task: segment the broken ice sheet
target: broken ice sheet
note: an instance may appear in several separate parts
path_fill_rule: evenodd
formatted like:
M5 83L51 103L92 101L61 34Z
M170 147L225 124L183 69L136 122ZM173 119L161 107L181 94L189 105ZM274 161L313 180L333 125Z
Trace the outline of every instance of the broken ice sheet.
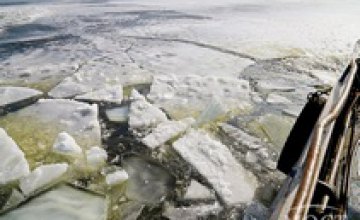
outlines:
M106 179L105 180L107 184L107 185L112 186L120 184L124 182L129 178L127 173L123 170L117 170L114 172L110 173L106 175Z
M267 114L262 116L256 120L251 122L249 125L250 130L255 133L261 138L266 139L272 143L279 150L282 148L289 134L294 122L294 119L289 117L276 115L272 114Z
M0 220L38 220L42 219L45 220L49 219L54 220L101 220L105 219L105 199L102 197L64 185L63 185L49 191L13 210L1 216L0 215Z
M123 161L125 169L129 176L128 183L126 190L126 195L129 199L146 203L155 204L163 201L170 191L171 192L174 188L174 179L172 175L159 165L145 159L138 157L133 156L128 158Z
M225 108L221 103L221 102L215 99L213 100L211 100L209 104L206 107L200 114L195 123L196 126L200 126L215 120L221 120L221 117L225 117L225 116L227 112Z
M25 158L24 154L11 137L6 133L4 129L0 128L0 158L1 156L0 163L0 185L7 184L29 174L30 170L29 169L29 165Z
M195 205L187 207L175 207L171 206L167 207L164 213L164 216L171 220L188 220L209 219L218 219L217 216L220 212L222 209L220 205L216 203L212 204L205 204Z
M163 108L173 119L179 119L190 116L195 117L199 115L214 99L221 101L222 107L225 112L230 111L248 112L251 108L250 93L250 86L248 81L241 79L226 77L216 77L210 76L202 77L194 75L180 76L170 75L168 76L155 76L148 98L157 106Z
M95 62L88 65L79 72L78 72L73 75L66 78L59 84L49 92L49 96L56 98L69 98L87 93L91 93L96 90L103 89L105 85L109 87L116 86L120 86L124 87L129 85L144 84L151 82L151 77L147 71L137 69L131 66L126 65L127 68L118 68L118 66L107 65L103 63L99 62Z
M201 76L208 75L234 77L245 68L250 65L254 64L254 61L250 59L237 57L226 53L220 53L205 46L200 47L192 44L191 42L185 43L186 42L166 41L167 42L155 38L149 42L149 40L138 43L133 46L129 52L132 57L146 69L156 73L164 74L175 73L178 75L196 74ZM165 30L169 30L170 27L166 26ZM182 34L184 34L184 30L182 30Z
M152 130L150 134L143 138L142 141L146 146L152 149L153 149L163 144L179 135L187 129L193 124L195 120L192 118L185 118L185 119L177 121L167 121L160 123L157 127Z
M112 122L118 123L122 123L127 121L129 116L129 106L121 106L123 107L118 107L107 109L106 110L106 115L109 121Z
M52 164L39 166L28 175L20 179L20 183L19 186L22 192L26 195L30 195L35 192L42 188L50 185L55 184L61 181L61 177L65 174L68 168L68 164L64 163L60 163L62 164Z
M175 142L173 144L173 148L208 181L226 205L235 205L249 202L254 199L255 191L258 185L256 177L237 162L227 147L220 142L212 138L205 132L201 130L189 130L189 132Z
M62 132L58 134L58 135L53 146L53 151L60 154L71 155L77 155L82 153L82 149L81 148L76 142L69 134L65 132Z
M194 180L192 180L184 196L184 200L215 200L215 197L213 192L205 186Z
M12 109L16 109L34 101L40 97L41 97L43 93L37 90L32 89L24 87L0 87L0 115L2 110Z
M163 112L158 108L147 101L144 96L142 96L139 92L134 89L132 91L130 99L132 99L133 100L130 106L129 119L129 125L130 129L135 130L143 131L159 124L159 123L167 121L167 117L165 113Z
M89 169L93 169L95 170L101 168L106 162L107 158L107 154L105 150L104 149L97 146L92 147L86 151L86 156L87 164Z
M123 96L123 89L121 85L117 85L113 86L109 86L98 90L93 91L80 95L76 96L75 99L80 100L90 101L97 102L106 102L119 104L122 102Z
M31 168L35 167L36 162L61 162L56 160L51 153L55 140L59 133L64 131L68 133L74 138L78 145L84 149L88 149L92 146L100 146L101 142L99 121L98 120L98 109L97 105L91 105L70 100L58 100L42 99L35 104L0 118L0 126L7 130L8 134L12 137L24 152Z

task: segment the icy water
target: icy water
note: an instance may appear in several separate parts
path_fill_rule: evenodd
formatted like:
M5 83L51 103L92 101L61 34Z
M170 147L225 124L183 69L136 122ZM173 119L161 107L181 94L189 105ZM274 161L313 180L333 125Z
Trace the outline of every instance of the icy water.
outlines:
M274 170L274 164L290 129L309 93L320 87L334 83L348 61L354 44L360 37L360 5L359 1L261 0L172 0L0 0L0 86L26 86L43 91L45 98L70 98L120 83L126 100L134 86L147 97L148 102L161 109L171 122L191 116L198 120L197 124L205 125L200 128L210 135L205 143L215 148L221 144L211 144L214 138L225 145L226 153L214 151L216 155L232 155L258 185L253 201L265 210L269 207L282 179L280 174ZM100 210L94 210L102 219L107 211L109 220L120 216L124 219L180 219L184 216L217 216L221 219L233 219L246 208L246 213L262 218L248 210L248 206L223 209L224 199L216 191L217 196L196 201L186 200L184 194L191 181L198 181L214 194L216 182L206 170L198 173L190 152L188 161L173 152L172 143L183 136L182 132L167 140L159 149L149 150L129 128L127 111L120 114L123 124L116 122L110 123L105 115L108 105L101 103L99 107L99 120L94 122L101 130L103 145L111 159L102 172L109 172L124 165L130 175L128 199L121 194L126 190L123 185L109 191L104 190L104 176L97 175L90 190L101 191L100 196L63 186L35 198L21 208L0 217L0 219L19 219L35 209L46 217L53 208L58 212L65 210L75 219L80 214L73 208L79 205L85 210L97 205ZM24 125L19 113L1 116L0 125L11 131L14 126L20 132L11 134L18 143L34 143L55 126L51 125L31 126L31 122ZM136 159L133 165L120 164L124 152L134 152L147 158L151 156L151 162ZM47 109L28 113L38 122L44 115L48 115ZM67 124L59 119L58 124L71 127L73 118L70 108ZM76 192L83 203L75 205L72 201L72 191ZM204 158L216 164L221 163L221 158L215 162L204 149ZM61 205L60 210L52 205L42 207L48 200ZM222 122L228 122L224 134L219 132ZM355 198L354 209L360 209L360 204ZM127 100L120 105L128 110ZM65 191L66 197L58 198ZM79 182L91 181L82 178ZM220 181L219 186L228 184ZM229 110L235 113L229 117ZM164 196L171 189L170 196Z

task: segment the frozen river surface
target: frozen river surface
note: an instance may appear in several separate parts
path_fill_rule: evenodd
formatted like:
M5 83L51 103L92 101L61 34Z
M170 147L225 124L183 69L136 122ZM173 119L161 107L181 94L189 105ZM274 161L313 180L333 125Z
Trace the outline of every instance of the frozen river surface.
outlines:
M5 0L0 2L0 82L5 84L14 83L32 84L39 81L42 86L48 88L65 76L69 76L80 66L101 60L106 69L132 63L154 74L173 74L222 75L238 77L243 69L248 64L247 59L271 59L285 57L313 57L323 59L343 56L348 54L359 35L359 3L355 1L238 1L231 0L206 2L202 1L147 1L143 0L125 1L68 0L54 1L47 0L35 1L15 1Z
M109 219L194 219L198 217L222 219L266 219L270 205L285 176L275 170L277 158L291 127L305 102L308 93L333 84L349 60L354 44L360 37L360 2L353 0L336 1L276 0L172 0L0 0L0 116L0 125L6 132L0 138L12 137L24 154L17 152L15 163L28 164L31 170L36 168L49 169L41 164L68 163L70 171L60 181L97 193L95 195L62 185L38 197L38 193L58 183L45 172L38 177L33 194L25 195L25 191L17 189L17 181L0 188L0 214L4 208L14 207L33 196L37 197L14 211L1 215L0 219L37 219L32 210L36 210L44 216L54 216L53 210L75 219L98 219L105 216ZM72 145L67 147L84 153L88 159L61 158L51 150L55 141ZM354 179L351 202L355 209L360 208L360 182ZM97 167L90 167L91 153L108 159ZM0 147L0 169L6 169L3 161ZM14 86L30 87L37 90L21 89ZM76 204L72 202L77 195L80 199ZM129 153L137 156L125 159ZM53 219L62 219L56 214Z

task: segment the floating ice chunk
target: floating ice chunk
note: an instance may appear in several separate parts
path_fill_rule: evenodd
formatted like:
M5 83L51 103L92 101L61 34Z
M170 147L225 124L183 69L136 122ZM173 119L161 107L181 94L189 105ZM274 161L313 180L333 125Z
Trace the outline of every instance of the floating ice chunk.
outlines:
M1 157L0 164L0 185L9 183L20 178L29 174L30 173L29 166L24 154L11 137L6 133L4 129L0 128L0 153Z
M58 163L60 164L55 164L43 165L38 167L34 170L27 176L21 179L19 185L21 190L25 195L29 195L33 193L41 188L54 184L61 179L61 178L66 172L68 168L68 164L64 163Z
M165 113L145 100L145 97L144 97L135 90L133 90L130 98L134 101L130 104L129 123L129 127L132 129L138 129L142 130L155 126L161 122L167 121L167 118Z
M37 90L31 89L32 88L20 87L0 87L0 110L2 109L11 108L13 104L14 105L21 105L21 102L26 101L35 100L40 97L41 97L43 93Z
M163 144L172 138L173 138L180 134L190 127L195 121L193 118L188 118L178 121L166 121L161 123L148 135L142 139L142 142L147 146L153 149Z
M228 124L224 123L221 124L221 129L230 137L235 140L236 143L244 146L250 149L257 149L261 147L262 145L261 140L248 134L240 129Z
M115 86L111 86L106 88L93 91L80 95L76 96L75 99L81 100L85 100L103 102L115 103L119 104L122 102L123 96L123 89L121 85L117 85Z
M129 116L129 107L127 106L122 106L124 107L119 107L108 109L106 111L106 115L109 120L109 121L114 122L126 122L128 120Z
M65 132L61 132L57 137L53 146L54 153L55 152L63 154L81 154L82 150L81 148L76 142L72 136Z
M210 137L209 135L202 131L190 130L189 132L173 144L174 149L204 177L212 186L226 205L232 205L250 202L253 198L258 184L255 176L244 169L236 160L226 146Z
M145 101L147 99L135 89L132 89L131 93L129 98L131 98L129 99L133 101L137 100L141 100Z
M111 185L116 185L122 183L128 179L129 177L126 171L122 170L117 170L116 172L110 173L106 175L106 179L105 180L108 185L113 186Z
M23 205L0 216L1 220L9 219L18 220L24 219L29 220L49 219L54 220L97 220L104 219L105 215L105 205L106 203L104 198L93 194L64 185L63 185L42 194Z
M101 134L98 116L98 105L94 104L92 105L72 100L54 99L40 99L37 103L7 115L0 122L4 128L10 132L17 134L14 138L24 152L31 167L36 167L36 164L42 162L42 158L46 157L52 160L48 150L53 148L54 141L61 132L65 131L73 137L78 145L84 148L88 146L99 146L101 143ZM36 132L40 130L43 132Z
M66 78L64 81L54 88L48 93L49 96L55 98L71 98L77 95L86 93L91 91L91 88L89 88L85 85L78 83L74 81L70 78Z
M88 164L90 168L98 168L102 166L106 163L107 158L107 154L105 150L97 146L95 146L86 151L86 155L87 163Z
M198 126L208 123L225 115L227 112L225 108L218 100L214 99L215 100L211 100L210 104L203 110L197 119L195 124Z
M273 104L284 104L291 103L291 101L285 97L282 96L277 94L272 93L270 94L269 94L266 100L268 103Z
M190 220L205 219L209 219L207 218L209 215L213 216L219 214L219 213L222 209L222 208L219 204L215 203L216 204L211 204L197 205L186 207L167 207L167 208L164 213L164 216L171 220Z
M174 191L174 186L175 180L168 171L159 165L151 161L139 157L135 157L126 158L123 162L123 166L129 176L128 183L125 194L129 198L132 200L139 201L152 204L161 202L165 199L169 192Z
M201 113L213 99L220 100L223 107L226 111L233 110L238 110L245 111L251 108L250 97L250 85L248 81L241 79L226 77L214 77L210 76L204 77L194 75L180 76L171 75L169 76L155 76L148 98L157 106L164 108L172 118L182 118L186 117L190 114Z
M82 66L81 71L78 72L66 78L48 93L50 96L56 98L70 98L97 90L101 90L105 87L111 87L115 85L119 85L123 86L144 84L151 83L152 78L149 72L145 70L140 70L137 65L130 65L125 64L125 67L120 68L116 65L110 65L102 61L91 61L86 64ZM125 60L121 60L122 64Z
M286 140L287 137L293 125L294 121L292 118L288 117L270 114L269 114L261 116L259 119L250 123L250 128L261 137L267 139L280 149L281 149Z
M189 200L210 200L215 199L215 197L211 191L205 186L194 180L192 180L187 190L185 196L184 194L184 199Z

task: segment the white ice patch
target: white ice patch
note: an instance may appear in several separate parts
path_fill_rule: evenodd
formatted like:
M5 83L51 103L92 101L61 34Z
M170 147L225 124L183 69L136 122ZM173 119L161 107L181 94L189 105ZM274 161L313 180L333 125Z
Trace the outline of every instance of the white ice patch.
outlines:
M129 121L129 127L132 129L138 130L136 129L144 130L148 128L153 127L159 124L159 123L167 121L167 117L164 112L163 112L158 108L154 106L145 100L145 97L144 97L135 90L133 90L130 98L133 100L130 106Z
M91 168L97 169L105 164L107 159L107 154L105 150L99 147L95 146L86 151L86 153L87 165Z
M49 96L56 98L69 98L88 93L98 90L102 90L106 87L118 86L122 86L122 87L130 85L150 83L151 82L151 78L148 72L141 70L137 67L130 66L126 64L124 68L120 68L117 66L109 65L99 62L93 62L95 63L90 63L80 71L71 76L66 78L58 85L49 92ZM99 92L95 92L98 94L104 94L104 90Z
M236 143L244 146L250 149L259 149L262 145L262 143L260 139L252 136L248 134L240 129L228 124L223 123L222 125L221 123L221 129L229 136L234 139Z
M0 185L9 183L22 177L28 175L30 171L29 166L24 154L11 137L6 133L4 129L0 128L0 153L1 157L0 164Z
M127 180L129 177L126 171L124 170L118 170L112 173L107 174L105 180L107 184L111 186L115 185L120 184Z
M187 190L185 196L184 194L184 199L189 200L206 200L215 199L215 197L211 191L205 186L194 180L192 180Z
M108 109L106 109L106 115L109 120L109 121L114 122L126 122L128 120L129 116L129 106L122 106L124 107L119 107Z
M248 81L242 79L222 77L217 77L207 76L203 77L194 75L180 76L171 75L169 76L155 76L148 98L156 105L163 108L174 118L180 118L193 112L202 112L214 99L221 101L222 108L228 111L231 110L246 110L250 108L250 86Z
M39 196L28 202L20 207L8 212L0 217L1 220L9 219L18 220L40 220L38 219L47 220L88 220L100 220L105 218L105 205L106 203L104 198L93 194L64 185L62 185Z
M100 127L98 119L98 106L95 104L91 105L77 101L61 99L40 99L37 103L14 113L14 116L22 118L20 117L30 118L33 123L39 122L42 126L47 125L52 129L60 130L55 135L57 136L59 132L65 131L74 137L79 142L85 142L88 144L97 145L100 143L101 137ZM80 141L79 135L82 137Z
M72 136L65 132L61 132L57 137L53 146L53 151L62 154L69 154L71 155L76 154L80 154L82 153L82 149L81 148L76 142Z
M97 90L91 92L76 96L75 99L81 100L85 100L102 102L106 102L119 104L122 102L123 96L123 89L121 85L115 85L117 86L112 86L105 88Z
M10 105L22 101L33 98L40 97L43 93L37 90L32 89L24 87L0 87L0 108L4 106Z
M174 149L204 177L213 187L224 202L229 205L233 205L250 202L253 198L258 184L255 176L244 169L236 160L226 146L210 137L209 135L202 131L190 130L185 136L176 141L173 145Z
M43 165L38 167L34 170L27 176L21 179L20 182L19 186L21 190L25 195L29 195L40 189L49 185L55 184L66 172L68 168L68 164L64 163L59 163L61 164L55 164Z
M171 220L189 220L206 219L207 216L215 215L216 216L222 209L222 208L219 204L215 203L213 204L205 204L197 205L182 207L173 207L171 206L166 208L165 213L164 211L164 216Z
M131 200L139 201L152 204L162 202L166 197L168 193L174 190L174 181L173 177L167 170L160 166L150 161L145 160L139 157L132 157L123 159L123 166L129 176L128 182L125 193L127 197Z
M190 127L195 121L193 118L188 118L178 121L166 121L161 123L148 135L142 139L142 142L148 147L153 149L163 144L172 138L173 138L180 134Z

